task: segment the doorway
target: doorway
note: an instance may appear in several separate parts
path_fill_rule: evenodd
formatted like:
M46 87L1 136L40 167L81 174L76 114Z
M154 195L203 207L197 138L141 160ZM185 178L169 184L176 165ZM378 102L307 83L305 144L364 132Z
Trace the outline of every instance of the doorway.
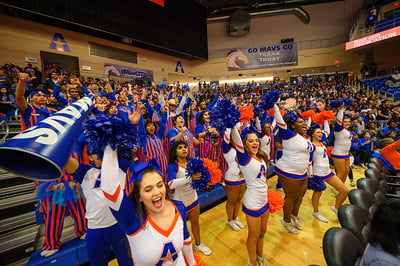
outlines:
M60 54L47 52L43 51L40 51L43 73L44 78L49 78L48 74L52 71L55 71L60 74L69 77L76 76L80 76L79 65L79 58L75 56L64 55Z

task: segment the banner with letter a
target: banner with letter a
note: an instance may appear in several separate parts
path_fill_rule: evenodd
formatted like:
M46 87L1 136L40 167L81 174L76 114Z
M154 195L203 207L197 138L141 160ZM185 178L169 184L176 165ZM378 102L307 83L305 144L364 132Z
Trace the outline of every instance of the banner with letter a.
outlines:
M257 46L245 48L239 48L229 49L227 52L227 63L229 71L245 70L249 69L268 68L290 66L298 65L298 58L297 43L279 43L281 44L265 45Z

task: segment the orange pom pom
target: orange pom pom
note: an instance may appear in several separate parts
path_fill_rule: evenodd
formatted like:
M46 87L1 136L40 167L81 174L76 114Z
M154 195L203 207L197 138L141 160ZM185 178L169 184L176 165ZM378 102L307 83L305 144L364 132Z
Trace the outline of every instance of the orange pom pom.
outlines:
M222 179L222 172L219 168L219 164L218 163L206 158L202 158L201 160L203 161L204 165L210 174L211 181L207 184L209 185L213 185L221 181Z
M335 119L335 116L333 112L331 111L322 111L322 112L315 114L315 116L313 118L313 122L316 124L323 125L325 120L327 120L329 122L334 119Z
M268 190L268 195L269 211L270 213L274 213L277 211L281 210L284 204L284 200L282 196L278 193L276 191Z
M273 116L274 116L274 109L272 108L268 110L267 113L268 115ZM282 117L285 115L285 111L282 109L280 109L279 112L281 113Z
M315 114L314 110L308 110L304 112L301 115L301 116L304 120L308 120L311 117L312 120L313 118L316 114Z
M253 105L251 104L247 106L240 106L238 109L241 115L240 120L240 122L245 122L249 120L253 119L254 115L253 109Z
M331 158L331 153L333 149L333 146L329 146L327 147L326 148L326 152L329 158L330 156Z

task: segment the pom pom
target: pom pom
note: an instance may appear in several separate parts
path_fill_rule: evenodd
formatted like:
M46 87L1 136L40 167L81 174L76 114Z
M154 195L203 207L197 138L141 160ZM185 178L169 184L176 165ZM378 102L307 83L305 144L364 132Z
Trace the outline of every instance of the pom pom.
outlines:
M181 87L183 88L187 91L190 91L190 87L186 84L185 84Z
M312 118L316 115L314 111L315 110L308 110L304 112L301 115L301 116L304 120L308 120L309 118L314 119Z
M253 109L253 105L251 104L246 106L241 106L239 107L240 117L240 122L245 122L250 120L253 119L254 115Z
M274 117L274 110L273 109L269 109L267 112L267 114L271 116L272 117ZM279 111L282 117L285 115L285 111L282 109L279 110Z
M353 104L353 100L349 98L343 98L342 100L345 106L348 107L352 106Z
M96 154L99 158L103 157L104 150L108 142L112 149L118 149L118 155L119 159L126 159L130 160L131 158L132 149L137 145L137 132L132 124L117 115L98 114L95 119L88 119L84 124L84 129L86 130L87 140L87 147L89 154Z
M275 191L269 190L268 193L268 197L269 211L270 213L274 213L277 211L281 210L284 204L284 200L282 196L278 193Z
M163 82L160 83L156 86L159 88L165 87L167 85Z
M262 98L262 100L259 107L265 110L271 109L278 100L281 94L279 91L275 90L271 91L267 91Z
M215 128L220 132L221 132L227 128L233 128L239 121L240 117L240 113L232 102L227 99L223 99L218 101L216 105L209 111L210 118L210 122L211 126Z
M190 158L188 162L186 168L186 178L190 178L193 174L197 173L201 173L201 177L197 180L192 180L191 184L192 188L197 189L201 189L207 187L208 183L211 181L210 174L206 168L205 169L204 163L201 159L197 158Z
M257 107L254 107L253 111L254 113L254 117L260 117L261 112L261 108Z
M308 178L308 189L313 190L319 192L320 192L326 189L326 185L324 181L320 178L315 176Z
M332 109L336 109L342 105L343 103L343 101L339 100L333 100L331 101L330 101L329 105Z
M209 185L213 185L221 181L222 179L222 172L219 168L219 167L218 163L206 158L202 158L201 160L203 161L205 167L208 171L210 173L210 177L211 181L207 184Z
M323 125L325 120L327 120L329 122L334 119L335 119L335 116L333 112L331 111L323 111L319 113L318 113L314 116L313 121L316 124Z

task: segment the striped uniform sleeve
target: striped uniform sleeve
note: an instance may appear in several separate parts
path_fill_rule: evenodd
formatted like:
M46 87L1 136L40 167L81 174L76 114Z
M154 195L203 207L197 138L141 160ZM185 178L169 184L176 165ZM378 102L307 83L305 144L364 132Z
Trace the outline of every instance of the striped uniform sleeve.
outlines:
M232 130L231 136L234 143L235 148L237 151L237 155L238 163L241 165L245 165L250 161L251 157L245 153L243 143L238 130L235 126Z
M105 198L114 216L126 234L131 234L137 231L140 227L140 221L135 204L126 196L120 183L120 180L125 177L123 171L120 171L119 167L117 151L112 149L108 144L104 152L104 153L101 171L102 180L101 185Z
M343 129L343 125L342 124L344 115L344 111L345 110L341 109L337 111L336 118L337 120L335 124L334 131L336 131L337 132L342 130Z
M173 164L169 164L167 169L168 181L168 187L169 185L170 189L174 189L185 186L189 183L191 182L191 178L181 178L177 179L176 176L176 175L178 171L178 165L175 163L171 163Z

